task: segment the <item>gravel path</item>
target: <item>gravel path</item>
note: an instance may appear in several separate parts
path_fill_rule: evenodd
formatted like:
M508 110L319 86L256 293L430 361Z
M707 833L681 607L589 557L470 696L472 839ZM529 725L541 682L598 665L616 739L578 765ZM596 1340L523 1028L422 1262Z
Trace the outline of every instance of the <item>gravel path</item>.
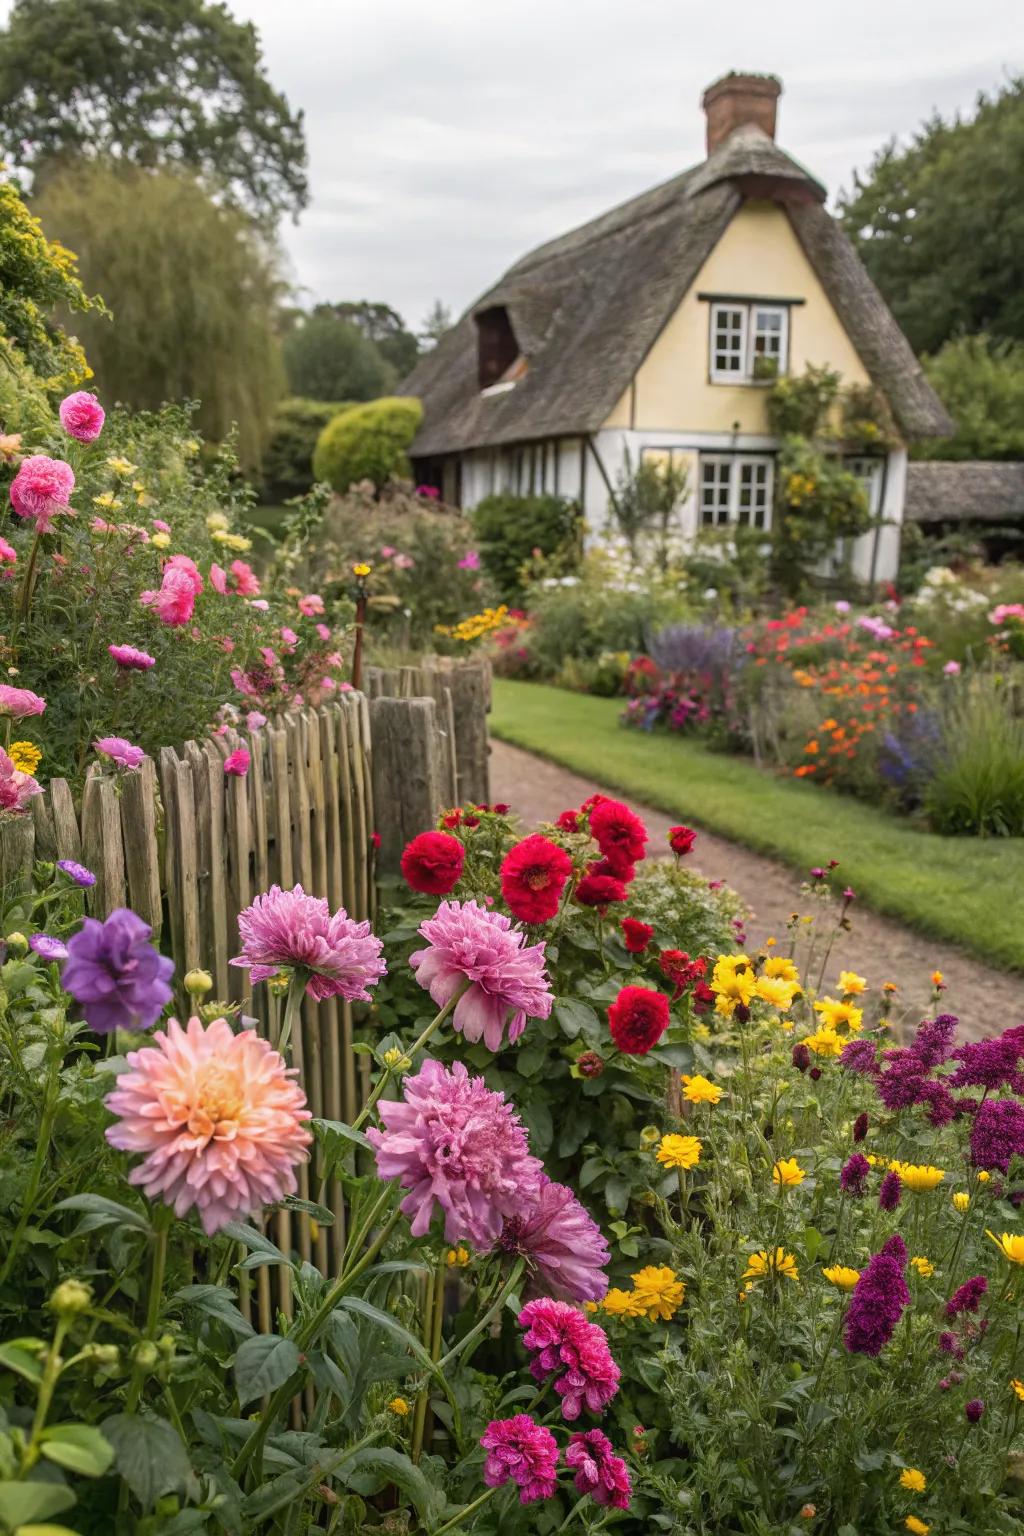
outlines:
M964 1036L977 1038L1024 1021L1020 979L985 966L954 947L919 935L890 920L854 906L853 930L837 950L837 960L868 977L873 986L890 979L900 982L902 1000L921 1018L928 1012L931 973L938 968L948 984L943 1005L960 1017ZM756 947L767 935L783 936L788 915L802 908L799 878L784 866L703 830L691 856L693 866L708 878L726 880L752 909L747 942ZM491 790L493 800L506 802L520 815L528 828L543 820L553 820L561 810L579 805L598 786L563 768L503 742L492 739ZM654 847L663 846L671 818L635 802L629 802L647 823Z

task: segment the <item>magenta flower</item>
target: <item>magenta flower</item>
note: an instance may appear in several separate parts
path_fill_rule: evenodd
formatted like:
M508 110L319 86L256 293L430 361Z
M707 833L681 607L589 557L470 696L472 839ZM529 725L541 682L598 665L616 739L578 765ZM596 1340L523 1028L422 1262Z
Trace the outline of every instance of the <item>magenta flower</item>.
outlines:
M970 1132L971 1161L976 1167L1007 1173L1013 1156L1024 1156L1024 1105L1014 1099L986 1099L977 1109Z
M254 732L264 727L267 723L267 716L256 710L249 710L246 715L246 727L249 732Z
M180 627L191 620L195 604L195 592L191 581L185 572L178 570L166 570L159 591L147 590L140 593L140 604L151 608L163 624L169 627Z
M878 1203L880 1208L885 1211L891 1212L899 1206L902 1196L902 1182L896 1170L889 1169L885 1174L880 1185Z
M155 658L147 653L129 645L112 644L107 647L109 653L118 666L126 670L147 671L155 665Z
M196 597L202 593L204 584L202 576L195 561L186 555L178 554L169 557L164 564L164 577L169 572L177 572L183 574L188 580Z
M369 923L351 920L342 907L332 915L326 898L307 895L299 884L287 892L275 884L238 915L242 952L229 963L249 970L252 982L266 981L284 968L303 968L311 973L306 989L308 995L320 1001L338 995L350 1001L371 1001L368 988L376 984L386 972L381 941L372 934Z
M66 397L60 404L58 412L62 426L70 436L83 443L91 443L100 436L105 420L105 413L95 396L86 391L77 391Z
M509 1218L539 1185L542 1163L530 1154L525 1130L503 1093L489 1090L481 1076L471 1076L459 1061L450 1070L428 1057L417 1075L405 1078L402 1101L379 1101L378 1110L385 1130L371 1129L366 1132L375 1150L378 1172L382 1179L398 1178L409 1192L400 1207L410 1219L412 1236L423 1236L430 1227L436 1201L445 1215L445 1240L452 1242L467 1239L480 1249L489 1248L501 1234L503 1219Z
M870 1175L870 1165L866 1157L859 1153L854 1153L844 1164L840 1174L840 1187L843 1192L858 1196L866 1194L868 1180Z
M611 1355L606 1334L600 1326L590 1321L576 1308L564 1302L545 1297L530 1302L519 1312L518 1323L525 1330L523 1346L536 1354L529 1369L539 1383L555 1372L554 1388L562 1400L562 1415L568 1422L577 1419L584 1406L592 1413L601 1414L618 1389L620 1371Z
M42 714L46 707L46 700L30 690L19 688L0 683L0 715L9 715L13 718L19 719Z
M29 803L35 795L42 793L42 788L34 777L16 768L5 750L0 747L0 813L23 814L29 809Z
M981 1301L988 1289L988 1282L985 1276L974 1276L969 1279L955 1291L946 1303L945 1312L947 1318L952 1319L964 1312L977 1312Z
M526 1257L529 1276L528 1294L546 1294L578 1302L601 1300L609 1289L605 1269L611 1253L601 1231L570 1189L542 1175L538 1187L522 1191L514 1212L506 1219L500 1235L501 1248L512 1255Z
M224 771L226 775L238 777L245 777L249 770L251 759L248 749L240 747L228 755L224 763Z
M308 594L299 598L298 607L303 616L313 617L324 614L325 608L323 598L317 594Z
M475 550L469 550L457 563L459 569L472 570L474 571L479 569L481 564L479 553Z
M906 1307L912 1299L904 1277L907 1260L907 1250L901 1237L895 1233L877 1254L872 1257L853 1290L844 1325L844 1343L849 1352L877 1356L892 1337Z
M631 1479L625 1460L613 1453L610 1441L600 1430L594 1429L585 1432L575 1432L566 1451L566 1464L576 1471L575 1488L581 1495L589 1493L596 1503L624 1510L629 1508L632 1490Z
M237 559L231 562L230 570L235 579L235 591L237 595L246 598L258 598L261 590L260 582L249 565L244 561Z
M221 595L227 595L229 591L226 572L218 563L214 562L210 565L209 577L211 585L216 592Z
M53 517L67 510L75 482L74 472L66 462L35 454L23 460L10 486L9 494L12 507L18 516L34 521L40 534L49 530Z
M140 766L146 755L143 749L120 737L108 736L92 742L94 750L109 758L125 770L135 770Z
M544 944L529 945L509 917L469 901L442 901L433 917L425 920L418 930L430 947L413 952L409 960L418 980L439 1008L447 1005L467 980L470 984L455 1006L452 1026L473 1044L482 1039L491 1052L501 1049L506 1022L510 1044L523 1033L528 1017L548 1018L553 1000L544 966Z
M12 564L16 563L17 557L17 552L13 546L5 539L0 536L0 563L7 563Z
M520 1414L508 1419L491 1421L479 1443L488 1452L483 1469L483 1481L490 1487L500 1487L511 1479L519 1489L519 1501L524 1505L553 1495L556 1487L558 1456L557 1442L550 1430L534 1421L529 1415Z

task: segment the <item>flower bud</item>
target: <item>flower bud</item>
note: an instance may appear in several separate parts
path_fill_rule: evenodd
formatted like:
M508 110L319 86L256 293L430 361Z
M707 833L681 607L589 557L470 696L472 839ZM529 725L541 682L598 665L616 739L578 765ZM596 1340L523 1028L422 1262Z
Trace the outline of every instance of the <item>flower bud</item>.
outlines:
M290 984L290 974L287 972L280 972L274 976L267 979L266 985L271 994L277 996L286 995Z
M5 941L8 952L13 958L22 958L27 954L29 946L27 938L18 930L7 935Z
M86 1311L92 1303L93 1293L90 1286L79 1280L69 1279L58 1285L49 1299L48 1306L60 1316L66 1318Z
M391 1047L383 1054L382 1063L393 1072L400 1073L408 1071L412 1064L411 1059L396 1047Z
M136 1364L143 1369L150 1369L157 1364L159 1357L159 1352L155 1343L149 1340L143 1340L136 1346L133 1357Z
M596 1078L603 1074L605 1068L605 1064L601 1056L596 1051L585 1051L577 1060L575 1064L578 1074L582 1077L589 1079Z
M196 998L204 996L212 990L214 984L213 979L209 972L198 968L190 971L184 976L184 986L189 995Z
M92 1343L84 1345L80 1353L82 1360L103 1367L112 1367L117 1365L120 1357L120 1351L116 1345Z
M649 1146L653 1145L661 1140L661 1131L655 1126L649 1125L642 1128L640 1132L640 1142L642 1146Z

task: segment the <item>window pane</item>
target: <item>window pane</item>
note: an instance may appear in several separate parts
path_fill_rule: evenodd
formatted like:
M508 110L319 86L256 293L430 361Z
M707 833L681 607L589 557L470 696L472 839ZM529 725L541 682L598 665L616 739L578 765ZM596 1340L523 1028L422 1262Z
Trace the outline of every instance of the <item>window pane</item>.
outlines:
M716 374L731 374L742 375L744 368L746 325L746 310L736 306L715 306L712 320L712 371Z
M699 502L701 522L705 525L717 525L727 523L729 514L730 465L726 460L704 459L701 463L700 490Z

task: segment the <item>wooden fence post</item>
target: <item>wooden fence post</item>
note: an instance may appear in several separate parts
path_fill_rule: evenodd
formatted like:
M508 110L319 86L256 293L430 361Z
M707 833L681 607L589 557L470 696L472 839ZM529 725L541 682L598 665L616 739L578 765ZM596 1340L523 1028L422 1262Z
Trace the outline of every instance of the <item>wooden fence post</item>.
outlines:
M403 848L412 837L433 827L443 800L441 761L435 701L431 698L398 699L380 696L370 702L370 720L373 745L373 796L381 844L378 853L379 868L386 873L397 873Z

